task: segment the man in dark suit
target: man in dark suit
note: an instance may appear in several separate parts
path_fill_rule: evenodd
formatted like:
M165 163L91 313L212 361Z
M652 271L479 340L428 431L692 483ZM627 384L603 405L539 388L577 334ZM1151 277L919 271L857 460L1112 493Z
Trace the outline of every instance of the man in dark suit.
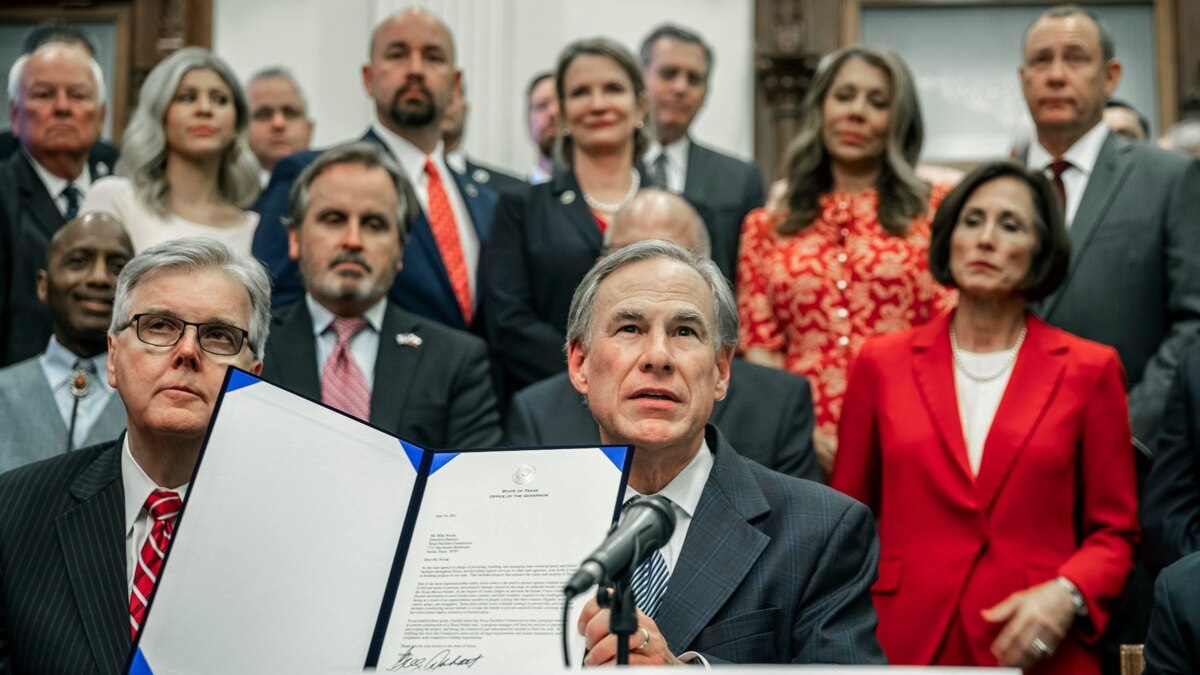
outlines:
M527 125L530 138L537 151L536 161L528 176L528 183L535 185L547 182L553 177L555 163L553 156L558 133L559 109L554 74L550 71L542 71L534 75L528 84L526 101Z
M269 326L269 279L260 265L211 239L193 238L168 242L143 251L126 265L119 278L108 341L107 377L125 404L128 431L120 439L68 453L0 475L0 576L0 670L6 672L75 675L86 673L121 674L158 570L212 413L229 364L257 374Z
M1200 584L1195 583L1200 576L1200 553L1194 553L1173 564L1162 572L1156 581L1154 594L1155 600L1149 631L1144 645L1145 675L1193 675L1200 671Z
M765 204L761 173L755 165L705 147L690 137L689 129L704 103L713 62L711 49L696 33L668 24L657 28L646 37L640 48L640 56L646 75L646 83L653 109L656 139L643 158L657 185L682 194L704 215L712 243L712 258L726 277L734 282L742 222L749 211Z
M449 30L438 18L421 8L408 8L387 17L374 29L370 49L370 62L362 67L364 87L375 103L375 119L362 139L383 147L392 155L417 193L421 208L414 222L401 269L388 296L403 309L452 327L480 332L477 288L475 282L479 251L488 234L497 197L495 192L446 167L441 139L441 118L461 80L461 71L455 67L455 47ZM310 152L295 155L279 162L259 203L260 222L255 234L253 253L267 264L274 281L273 306L283 307L303 297L303 284L295 262L289 258L287 234L282 222L288 210L288 193L299 172L320 153Z
M1160 569L1191 553L1200 552L1200 341L1193 341L1183 353L1167 402L1162 428L1157 440L1155 456L1146 483L1141 512L1146 557L1153 569Z
M711 422L730 437L736 438L739 453L779 472L818 481L821 477L812 449L813 408L808 380L782 370L762 367L734 357L731 362L731 376L727 395L714 404ZM560 373L517 392L507 416L505 441L513 445L589 444L599 442L599 430L584 400L575 392L567 373ZM636 198L616 215L604 234L609 252L640 241L655 239L671 242L707 258L711 245L701 218L684 199L656 187L641 191Z
M444 112L442 126L444 150L447 165L458 174L469 176L474 182L490 187L498 193L527 187L527 183L521 179L497 169L473 161L465 152L462 146L469 108L466 98L465 80L456 92L450 104Z
M656 494L670 501L677 525L665 546L646 561L659 581L634 592L639 608L636 632L630 636L630 664L675 664L682 660L723 661L738 663L884 663L884 657L875 636L876 617L869 590L876 577L878 549L872 516L862 505L819 484L776 473L738 455L730 441L709 422L714 402L727 394L731 357L737 341L737 316L732 291L712 261L662 241L644 241L627 246L598 262L579 286L569 314L567 357L572 384L586 397L605 443L635 446L628 484L628 496ZM592 600L585 606L578 625L588 644L585 666L608 664L615 658L616 639L609 631L609 613Z
M298 263L306 291L304 299L276 313L265 358L264 377L414 442L434 448L491 446L500 439L500 425L485 344L479 338L407 312L387 300L386 293L400 267L411 214L415 209L415 195L393 162L374 144L360 142L327 150L302 172L295 186L289 228L289 253Z
M105 91L99 67L83 46L52 42L19 59L12 70L9 111L14 133L22 149L0 164L0 238L0 246L8 251L0 262L0 306L6 306L0 321L0 365L7 365L33 356L43 350L51 332L49 316L36 294L36 273L45 259L50 237L70 218L74 217L92 182L110 172L116 153L101 157L92 155L105 117Z

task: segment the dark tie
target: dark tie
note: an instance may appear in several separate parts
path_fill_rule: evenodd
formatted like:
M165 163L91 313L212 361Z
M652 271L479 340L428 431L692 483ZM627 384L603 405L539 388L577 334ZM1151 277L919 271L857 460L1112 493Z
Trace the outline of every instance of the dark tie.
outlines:
M65 215L68 220L73 219L77 216L79 209L79 191L72 182L64 188L60 194L67 200L67 209Z
M655 186L664 189L669 189L667 178L666 168L668 160L664 149L653 163Z
M1055 158L1047 167L1052 174L1051 179L1054 187L1058 195L1060 204L1064 206L1064 212L1067 203L1066 200L1065 185L1061 175L1073 165L1070 162L1061 158Z
M69 424L66 450L69 452L74 449L74 436L79 404L85 398L94 390L94 382L96 373L94 363L89 359L80 358L74 362L68 383L69 390L73 397L71 416Z

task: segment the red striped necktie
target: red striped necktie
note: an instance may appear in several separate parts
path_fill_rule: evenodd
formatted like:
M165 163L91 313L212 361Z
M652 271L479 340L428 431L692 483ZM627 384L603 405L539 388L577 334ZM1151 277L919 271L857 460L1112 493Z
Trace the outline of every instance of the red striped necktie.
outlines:
M131 637L136 638L142 624L150 597L162 567L164 558L173 534L175 521L183 501L177 492L157 488L147 498L143 507L151 516L153 522L149 533L138 557L133 579L133 586L130 598L130 621Z

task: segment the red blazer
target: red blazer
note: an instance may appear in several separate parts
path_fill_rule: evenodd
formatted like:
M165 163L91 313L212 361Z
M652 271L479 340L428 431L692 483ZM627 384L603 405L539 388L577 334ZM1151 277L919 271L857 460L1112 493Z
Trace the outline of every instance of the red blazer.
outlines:
M872 591L879 617L878 638L892 664L930 664L957 611L979 665L996 665L989 648L1001 628L985 622L979 613L1017 591L1062 575L1074 582L1088 604L1090 621L1079 621L1040 671L1099 673L1098 655L1090 647L1102 633L1130 570L1137 537L1135 473L1122 367L1114 349L1059 331L1029 314L1027 335L986 440L978 477L971 475L957 406L947 314L919 327L867 341L853 365L839 430L839 448L831 485L869 505L878 519L880 546L879 577Z

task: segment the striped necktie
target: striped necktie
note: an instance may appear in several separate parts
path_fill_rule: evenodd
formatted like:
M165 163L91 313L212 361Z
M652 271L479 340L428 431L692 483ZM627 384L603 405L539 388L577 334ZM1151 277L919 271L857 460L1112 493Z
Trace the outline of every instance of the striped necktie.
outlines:
M129 609L131 637L136 638L144 619L148 603L162 567L163 561L173 534L175 520L183 501L177 493L169 490L156 489L149 496L142 507L150 514L153 521L152 526L139 555L134 575Z
M637 607L650 618L655 619L670 576L664 556L660 550L656 550L636 568L632 577L631 583ZM638 496L626 501L625 508L636 501Z
M350 342L353 336L367 327L367 321L361 317L339 317L333 320L331 326L336 334L336 343L324 366L321 379L321 399L323 403L364 421L370 420L370 391L365 375L354 360L350 347Z
M65 216L68 220L74 219L77 215L79 211L80 201L79 202L80 193L77 187L72 182L64 188L60 194L66 199L67 205Z

